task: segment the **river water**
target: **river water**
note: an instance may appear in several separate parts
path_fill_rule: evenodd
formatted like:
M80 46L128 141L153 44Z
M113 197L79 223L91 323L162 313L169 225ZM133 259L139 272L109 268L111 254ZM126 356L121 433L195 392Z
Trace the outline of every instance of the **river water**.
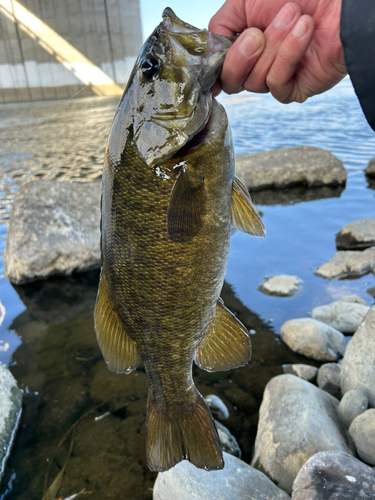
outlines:
M328 149L342 160L348 172L346 189L307 189L302 187L289 190L254 193L253 198L260 208L267 231L266 239L255 239L238 232L233 235L223 297L227 305L251 331L253 343L253 361L244 368L212 374L194 368L195 381L203 395L214 394L220 396L229 408L230 417L222 422L237 437L245 462L251 460L260 403L265 385L271 377L280 374L284 363L303 362L314 363L290 351L279 339L280 327L286 320L309 315L312 308L350 294L360 295L370 306L374 300L365 290L375 285L375 276L371 274L355 279L327 281L314 275L314 270L335 253L334 235L344 225L354 220L375 215L375 185L366 180L363 170L375 153L375 135L366 122L348 78L334 89L303 104L281 105L267 95L244 94L221 97L231 121L236 154L241 154L288 146L309 145ZM98 279L97 271L68 277L60 277L13 288L5 278L2 259L0 265L0 299L7 312L0 328L0 361L7 364L25 393L21 425L0 488L0 500L39 499L67 462L58 497L64 498L85 490L89 499L117 498L150 499L155 475L148 471L145 461L144 440L147 383L142 368L128 376L108 372L96 344L92 316ZM58 102L43 102L0 106L0 244L3 251L11 205L21 184L31 178L39 178L85 182L99 181L105 144L117 103L114 98L95 98ZM263 279L274 274L295 274L303 280L302 290L294 297L286 298L265 295L257 289Z

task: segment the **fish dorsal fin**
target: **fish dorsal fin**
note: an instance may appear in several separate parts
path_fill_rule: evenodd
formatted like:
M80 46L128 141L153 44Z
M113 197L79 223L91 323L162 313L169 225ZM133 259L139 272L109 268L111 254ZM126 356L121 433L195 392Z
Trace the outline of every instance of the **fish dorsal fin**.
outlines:
M235 228L240 231L256 237L264 237L266 232L265 228L256 208L252 203L250 195L245 185L244 185L236 176L232 186L231 206L232 218L232 223Z
M104 274L102 271L100 281L99 288L94 315L95 328L98 342L104 358L107 365L110 370L118 373L130 373L141 363L136 344L128 335L124 330L124 326L113 307L109 298L107 286Z
M170 241L177 243L185 243L198 234L203 224L204 218L206 211L206 194L204 177L191 175L186 168L182 168L175 182L171 192L167 214L167 230Z
M223 371L242 366L248 363L251 357L251 342L249 334L247 330L244 326L225 306L220 298L217 303L216 312L214 319L197 350L195 357L195 362L199 367L208 371Z

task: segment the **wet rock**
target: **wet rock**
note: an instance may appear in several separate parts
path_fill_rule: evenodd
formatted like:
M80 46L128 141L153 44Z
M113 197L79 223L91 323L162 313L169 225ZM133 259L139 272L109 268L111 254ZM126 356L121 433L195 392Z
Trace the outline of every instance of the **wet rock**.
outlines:
M353 389L359 389L367 396L371 407L375 407L375 366L374 362L375 344L375 306L373 306L366 316L363 323L358 329L348 344L341 366L341 389L343 394Z
M338 250L362 250L371 247L375 245L375 218L363 218L345 225L336 235L336 246Z
M338 408L338 412L341 420L346 427L349 428L353 420L362 413L367 410L368 406L368 399L366 395L360 390L352 389L345 393L341 400Z
M325 451L316 454L307 461L300 471L293 485L292 500L360 500L358 499L369 500L375 498L375 471L349 454L338 451Z
M375 247L371 247L361 252L359 251L338 251L330 260L319 267L315 272L315 274L326 279L332 279L341 276L360 276L369 272L373 272L375 269Z
M281 328L281 335L284 342L294 351L319 361L335 361L344 354L346 345L344 336L337 330L319 321L308 318L295 319L290 320L283 324Z
M9 455L14 438L19 422L21 411L23 391L18 388L15 380L4 364L0 363L0 480L4 469L5 463Z
M302 147L282 148L275 150L236 156L236 173L250 190L256 190L270 188L281 188L301 184L313 187L328 185L338 185L346 183L347 173L342 162L329 151L315 147L301 146Z
M225 426L215 420L215 423L223 452L225 452L238 458L241 458L241 450L238 443L236 439Z
M368 464L375 465L375 409L373 408L367 410L354 419L349 428L349 433L354 441L357 452L360 458Z
M340 375L340 366L335 363L329 363L322 365L319 369L317 377L317 383L319 388L329 393L333 396L339 399L341 398Z
M375 178L375 157L371 159L368 165L365 169L365 175L371 178Z
M283 370L285 374L290 374L295 375L301 378L310 382L313 382L316 378L318 372L318 368L310 365L300 364L283 364Z
M276 486L263 474L237 458L224 452L225 466L223 470L208 473L186 461L181 462L167 472L159 473L155 482L153 490L153 500L209 500L213 499L222 500L231 500L235 499L248 500L287 500L291 498Z
M6 276L13 283L18 284L40 279L56 274L66 275L76 271L84 271L94 267L98 267L100 262L100 250L99 246L100 236L100 205L101 183L76 183L39 180L33 180L23 185L13 205L9 223L4 259Z
M214 395L209 395L204 398L206 403L210 409L213 415L215 415L222 420L228 418L229 416L229 411L227 407L224 403L218 396Z
M369 306L357 303L358 302L348 302L339 300L330 304L322 306L319 306L313 309L311 314L313 318L326 324L336 329L345 334L351 334L355 332L361 324L365 316L369 310Z
M260 285L259 289L263 292L270 295L283 296L291 296L295 295L299 291L302 284L302 280L296 276L286 275L278 275L268 278Z
M306 381L292 375L281 375L274 378L268 383L260 409L258 430L256 438L254 455L252 466L265 472L270 479L287 492L291 494L293 482L300 469L309 458L319 451L336 450L352 453L351 445L346 431L339 419L337 412L339 401L329 394Z

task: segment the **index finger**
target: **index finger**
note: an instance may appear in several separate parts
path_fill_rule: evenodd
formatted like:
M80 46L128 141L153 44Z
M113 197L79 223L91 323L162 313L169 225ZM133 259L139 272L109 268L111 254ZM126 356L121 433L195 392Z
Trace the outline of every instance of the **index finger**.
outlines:
M214 16L210 20L208 29L210 32L219 34L225 36L231 36L244 31L247 27L246 21L245 0L227 0Z

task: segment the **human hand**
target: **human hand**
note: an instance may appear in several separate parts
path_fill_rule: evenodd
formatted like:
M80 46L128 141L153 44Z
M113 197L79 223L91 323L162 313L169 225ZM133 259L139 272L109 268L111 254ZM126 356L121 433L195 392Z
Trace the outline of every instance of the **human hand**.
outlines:
M261 93L270 91L275 98L283 103L304 102L307 98L325 91L337 84L346 74L343 50L339 35L341 7L342 0L282 0L227 0L211 20L209 26L209 31L228 36L242 33L227 53L220 79L214 90L216 94L220 92L220 86L226 93L233 93L245 90Z

